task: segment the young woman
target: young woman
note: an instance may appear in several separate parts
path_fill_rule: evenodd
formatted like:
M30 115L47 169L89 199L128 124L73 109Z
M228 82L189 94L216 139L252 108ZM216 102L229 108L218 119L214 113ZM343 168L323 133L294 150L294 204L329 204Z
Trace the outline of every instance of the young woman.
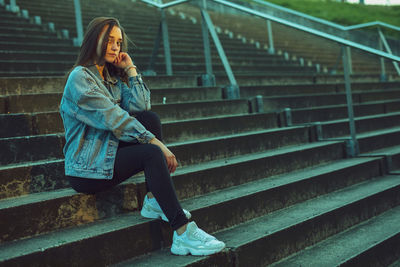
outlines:
M221 251L226 245L197 227L194 222L188 222L191 216L189 212L182 209L178 201L170 176L175 170L178 164L174 155L162 142L161 124L157 115L150 111L150 93L127 52L127 37L116 18L99 17L92 20L88 26L75 66L69 74L65 87L60 107L60 112L64 123L66 143L64 148L65 162L65 173L75 191L91 194L108 189L122 182L140 171L144 171L148 193L144 200L141 215L148 218L159 218L168 221L174 231L171 253L179 255L208 255Z

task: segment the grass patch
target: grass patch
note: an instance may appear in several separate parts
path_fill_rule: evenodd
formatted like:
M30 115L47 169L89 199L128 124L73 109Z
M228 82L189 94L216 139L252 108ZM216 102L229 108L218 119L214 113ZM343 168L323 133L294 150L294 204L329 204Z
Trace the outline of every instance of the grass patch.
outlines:
M370 22L379 21L394 25L400 27L400 6L388 6L366 5L343 3L332 0L268 0L268 2L298 11L312 16L330 21L341 25L346 26ZM399 32L384 29L384 33L391 35L394 37L399 37Z

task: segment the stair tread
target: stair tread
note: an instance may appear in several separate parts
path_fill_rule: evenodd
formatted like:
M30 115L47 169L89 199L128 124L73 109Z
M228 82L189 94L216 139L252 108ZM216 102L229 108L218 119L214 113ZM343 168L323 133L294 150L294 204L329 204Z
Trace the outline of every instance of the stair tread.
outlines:
M311 220L324 213L337 209L385 190L400 185L400 177L386 176L364 182L300 203L291 206L234 226L230 228L222 230L214 234L219 239L226 243L228 250L234 250L268 235L272 235L283 230L305 221ZM207 257L189 257L183 260L171 258L170 254L168 249L158 250L147 255L135 258L120 263L115 266L152 266L163 261L185 265L191 262L199 262Z
M294 205L241 224L220 232L215 235L220 239L226 241L228 247L238 247L251 241L259 239L262 236L273 234L285 228L290 227L302 221L309 220L322 214L328 211L333 210L340 206L344 206L356 201L390 188L400 185L400 176L389 175L360 183L331 193L300 203Z
M134 212L127 214L119 215L112 218L106 219L89 224L78 226L72 228L64 229L30 238L11 242L0 245L0 257L5 259L12 258L20 254L48 249L61 244L65 244L87 238L108 233L130 227L134 227L134 225L149 222L149 219L141 218L139 212ZM209 207L211 202L213 205L243 196L252 194L262 190L266 190L299 180L309 178L306 176L316 176L326 172L333 171L334 167L339 168L345 168L352 165L377 159L358 158L337 162L332 165L325 165L311 169L261 180L230 188L224 189L197 197L185 200L181 202L183 207L190 210L194 210ZM395 183L387 178L381 181L381 188ZM70 189L64 189L53 193L56 194L65 193L66 195L75 193ZM220 239L224 240L228 240L228 246L232 246L227 236ZM339 197L336 202L341 202ZM394 180L400 184L400 180ZM363 186L368 188L368 185Z
M315 266L319 265L330 266L339 266L348 260L393 236L400 234L400 229L398 226L400 219L400 205L379 215L357 225L347 230L333 236L313 246L303 250L292 256L282 260L273 266Z

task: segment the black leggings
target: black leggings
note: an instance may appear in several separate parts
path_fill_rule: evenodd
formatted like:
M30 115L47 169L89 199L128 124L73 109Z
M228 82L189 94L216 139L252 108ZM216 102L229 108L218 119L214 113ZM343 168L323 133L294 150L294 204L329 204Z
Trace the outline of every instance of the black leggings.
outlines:
M112 180L98 179L92 179L67 176L73 189L79 192L93 194L97 192L105 191L122 182L141 171L144 171L146 182L146 187L148 191L152 192L170 223L174 231L188 222L177 198L175 191L168 169L164 154L158 146L151 144L137 144L124 142L120 141L115 159L114 170L114 174ZM154 134L160 140L162 140L161 122L157 114L150 111L145 111L138 114L136 117L144 126L148 130Z

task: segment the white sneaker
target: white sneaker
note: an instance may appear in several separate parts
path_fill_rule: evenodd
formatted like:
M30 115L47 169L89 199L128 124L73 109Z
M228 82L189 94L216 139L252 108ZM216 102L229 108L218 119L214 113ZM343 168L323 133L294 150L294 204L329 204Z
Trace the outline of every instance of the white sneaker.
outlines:
M173 241L171 248L171 253L177 255L186 255L190 254L198 256L206 255L210 255L219 252L225 248L225 243L208 234L202 230L198 228L195 222L190 222L187 226L186 231L182 235L178 235L174 230Z
M147 194L144 199L143 206L141 211L141 215L146 218L158 219L160 218L165 221L168 222L168 218L166 217L158 203L155 198L148 199ZM192 218L190 212L184 209L183 210L183 211L188 219Z

